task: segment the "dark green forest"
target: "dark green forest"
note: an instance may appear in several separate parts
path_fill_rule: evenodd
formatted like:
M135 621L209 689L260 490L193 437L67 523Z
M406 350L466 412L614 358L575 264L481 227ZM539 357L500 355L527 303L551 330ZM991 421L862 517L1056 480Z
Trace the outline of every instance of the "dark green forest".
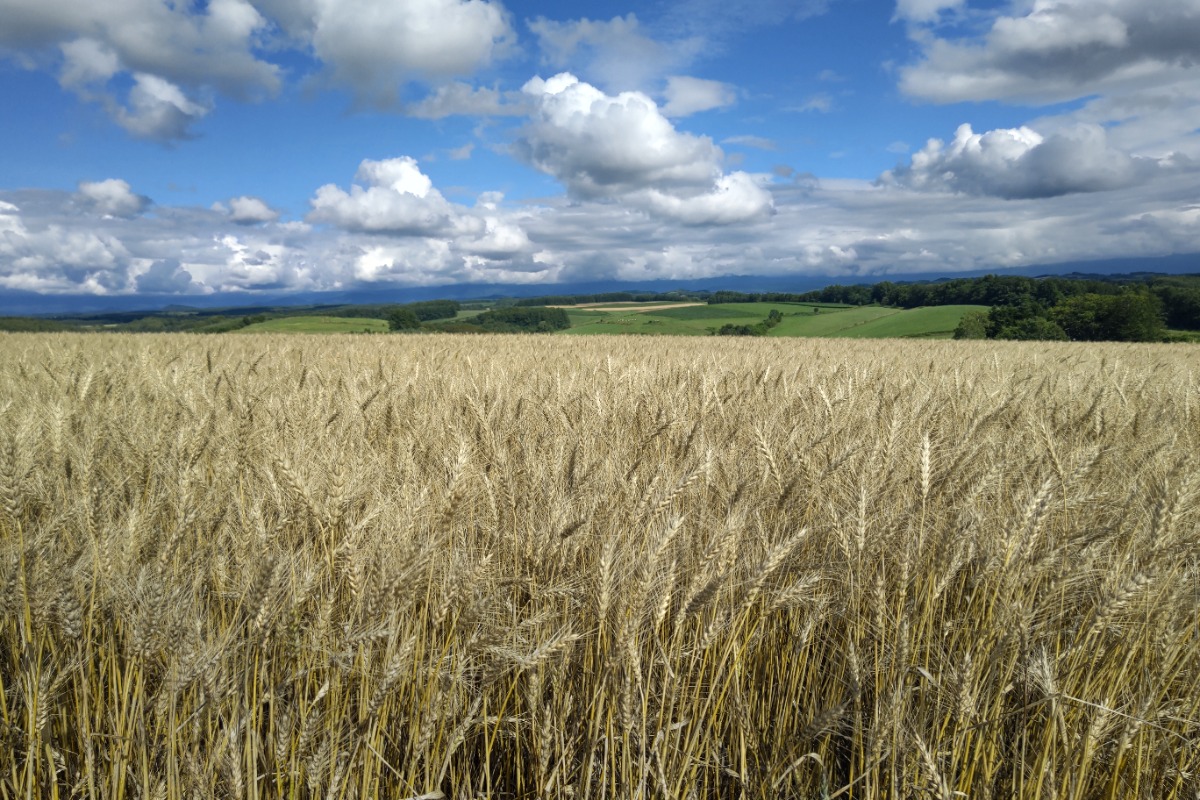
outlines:
M974 304L991 306L991 311L968 314L955 334L956 338L1034 339L1088 341L1162 341L1172 339L1171 331L1200 331L1200 276L1127 275L1098 277L1032 277L988 275L926 283L897 283L886 281L870 285L834 285L806 293L748 293L721 291L713 293L708 303L761 302L813 302L887 306L907 309L928 306Z

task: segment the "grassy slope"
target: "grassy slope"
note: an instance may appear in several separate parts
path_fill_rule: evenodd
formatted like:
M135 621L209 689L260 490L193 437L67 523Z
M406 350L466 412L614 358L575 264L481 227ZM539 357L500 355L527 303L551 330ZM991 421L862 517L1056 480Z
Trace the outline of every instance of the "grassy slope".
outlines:
M813 305L780 303L737 303L676 308L653 312L618 312L593 309L568 311L573 326L565 334L635 334L706 335L725 324L752 325L762 321L773 308L784 314L784 320L769 333L775 337L844 337L861 338L928 337L949 336L964 312L986 308L981 306L947 306L905 310L872 306L842 308L822 306L815 314Z
M927 307L902 311L877 318L854 327L832 334L836 337L863 338L950 337L964 314L973 311L987 311L988 306L976 305L952 305Z
M253 333L267 333L271 332L288 333L321 333L384 332L388 330L387 322L379 319L346 317L306 316L296 316L273 319L248 326L238 332Z
M786 336L827 337L877 319L899 313L896 309L883 308L875 306L863 306L838 311L822 309L816 315L809 311L790 316L786 311L783 321L770 332L771 336Z
M812 305L780 303L741 303L682 307L649 312L595 308L568 310L573 327L563 333L583 334L705 335L727 323L751 325L758 323L773 309L781 311L785 318L769 335L778 337L835 337L872 338L948 336L966 311L986 309L982 306L946 306L904 310L871 306L842 308L823 306L814 314ZM313 316L296 316L275 319L249 326L240 332L339 333L388 330L386 322L378 319ZM456 320L472 317L481 311L461 311Z
M562 333L571 334L632 334L702 335L707 333L706 327L720 324L711 319L698 321L676 320L663 316L659 313L643 312L608 312L597 310L567 311L573 327Z

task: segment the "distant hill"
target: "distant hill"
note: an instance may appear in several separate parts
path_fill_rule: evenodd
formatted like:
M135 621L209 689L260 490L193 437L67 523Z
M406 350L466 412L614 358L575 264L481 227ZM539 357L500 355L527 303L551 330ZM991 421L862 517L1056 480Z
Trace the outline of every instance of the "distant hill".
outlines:
M828 275L734 275L692 280L659 280L638 282L607 280L551 284L461 284L427 287L399 287L383 284L336 292L262 293L228 293L180 297L176 295L97 296L91 295L45 295L21 291L0 291L0 315L43 316L141 311L180 312L226 308L242 313L283 306L310 306L399 303L438 299L463 300L532 297L550 294L593 294L616 291L665 292L678 289L687 291L806 292L833 284L869 284L881 281L907 282L981 276L989 273L1030 276L1073 275L1096 277L1121 273L1134 275L1200 273L1200 253L1151 258L1127 258L1003 269L997 268L959 272L913 273L871 273Z

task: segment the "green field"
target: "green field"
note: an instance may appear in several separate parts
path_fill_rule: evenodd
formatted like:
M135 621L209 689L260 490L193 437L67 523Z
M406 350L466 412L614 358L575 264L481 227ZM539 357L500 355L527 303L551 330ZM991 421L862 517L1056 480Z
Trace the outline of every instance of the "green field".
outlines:
M567 309L572 326L564 334L710 335L725 324L756 325L774 308L783 314L783 321L768 333L775 337L899 338L948 338L967 311L986 310L985 306L961 305L917 308L909 310L872 306L860 307L780 303L732 303L728 304L684 306L653 311L635 311L592 307ZM359 317L287 316L251 325L238 331L249 333L332 333L387 332L388 326L385 320ZM466 320L478 314L480 310L461 311L454 320L435 321L429 327Z
M359 317L299 316L292 316L273 319L247 326L239 331L246 333L337 333L388 332L388 325L385 320Z
M987 306L977 305L949 305L927 307L898 311L831 334L835 337L866 338L950 338L962 317L968 312L989 310Z
M967 311L986 310L984 306L961 305L919 308L907 310L872 306L859 307L780 303L732 303L714 305L692 306L644 312L628 311L611 311L595 308L567 310L573 326L565 334L709 335L725 324L754 325L763 320L772 309L777 309L784 315L781 323L768 334L779 337L921 338L948 338Z

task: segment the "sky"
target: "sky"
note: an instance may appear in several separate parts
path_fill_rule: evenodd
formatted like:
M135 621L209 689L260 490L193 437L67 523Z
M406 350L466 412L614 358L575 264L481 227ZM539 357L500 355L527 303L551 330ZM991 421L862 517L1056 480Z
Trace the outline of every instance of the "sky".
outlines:
M519 0L0 0L0 290L92 296L254 294L440 286L698 279L724 275L829 276L852 281L1200 252L1200 0L700 0L556 3Z

